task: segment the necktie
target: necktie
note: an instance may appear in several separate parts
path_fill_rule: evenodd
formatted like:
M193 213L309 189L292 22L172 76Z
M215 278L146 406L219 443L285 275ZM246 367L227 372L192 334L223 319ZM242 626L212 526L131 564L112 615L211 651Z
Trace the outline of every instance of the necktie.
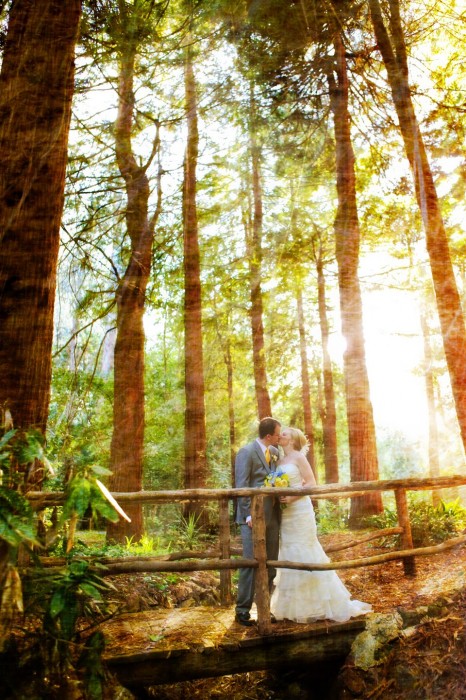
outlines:
M270 451L268 447L267 447L265 451L265 458L267 462L268 465L270 465L271 460Z

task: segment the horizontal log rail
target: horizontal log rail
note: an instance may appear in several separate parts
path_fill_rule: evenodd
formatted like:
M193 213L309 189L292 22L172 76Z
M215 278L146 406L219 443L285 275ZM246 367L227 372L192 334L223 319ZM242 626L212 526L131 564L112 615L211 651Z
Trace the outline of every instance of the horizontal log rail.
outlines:
M324 552L329 553L337 552L354 547L367 542L394 535L403 533L403 528L399 527L389 528L381 529L367 535L343 544L327 545Z
M406 575L413 575L415 571L414 557L429 555L466 544L466 534L437 545L420 548L413 547L406 491L443 489L466 485L466 476L454 475L434 478L416 478L329 484L305 488L262 488L198 489L163 491L120 492L111 494L123 506L127 503L139 502L145 504L184 502L203 500L219 500L220 514L219 530L220 538L220 547L209 552L185 552L149 557L130 558L116 561L106 558L98 561L105 563L107 575L140 572L199 571L220 570L220 596L223 603L231 602L231 570L244 567L256 568L256 592L259 632L264 635L270 632L270 603L268 586L267 567L286 568L306 571L323 571L355 568L402 559ZM398 527L384 529L345 544L326 548L326 552L339 551L374 539L398 534L401 538L401 549L365 558L317 564L267 560L265 545L265 529L263 513L263 500L265 496L295 495L302 496L308 495L313 499L353 498L374 491L394 491L398 517ZM233 558L239 551L230 546L229 499L251 496L253 517L254 559ZM33 508L37 510L60 505L66 500L63 492L29 492L27 496ZM62 565L62 561L44 557L43 562L46 566Z
M133 562L169 562L181 561L187 559L215 559L220 557L220 549L213 549L204 551L189 550L158 555L145 555L114 557L99 557L98 562L104 565L118 563L124 563L129 565ZM391 536L397 534L402 534L403 528L389 528L378 530L362 537L348 542L332 545L325 546L325 553L330 553L339 552L373 540ZM48 557L40 556L39 558L42 565L46 567L57 567L66 565L68 560L64 557ZM229 555L240 557L243 550L239 547L229 547ZM80 559L96 561L96 557L83 555Z
M156 557L151 558L145 557L141 562L132 556L126 560L121 558L117 561L105 563L106 570L101 575L113 575L146 572L179 572L224 570L242 568L258 568L258 559L246 559L242 558L228 559L192 560L181 563L177 561L162 561ZM266 564L273 567L307 571L324 571L341 570L379 564L400 559L412 557L414 551L416 556L427 556L451 549L466 544L466 534L436 545L408 550L398 550L378 555L350 560L337 561L319 564L293 562L289 561L267 560ZM65 561L55 560L55 566L62 566ZM52 565L52 557L47 564ZM104 563L99 558L99 563Z
M466 544L466 534L443 542L439 544L407 550L398 550L378 555L351 560L347 560L320 564L308 564L285 561L280 561L268 560L267 564L276 568L285 568L308 571L321 571L359 568L368 565L376 565L390 561L401 559L412 558L414 553L416 556L424 556L434 554Z
M196 489L153 491L125 492L111 493L120 504L139 502L143 504L151 504L169 502L185 502L193 500L218 500L222 498L233 498L256 495L259 491L265 495L308 495L315 499L333 497L350 498L374 491L394 491L401 488L407 491L437 489L457 487L466 485L466 476L460 475L453 475L431 478L413 478L389 480L354 482L347 484L336 483L296 489L286 488L266 488ZM51 492L31 491L25 495L36 510L62 504L66 498L63 492Z

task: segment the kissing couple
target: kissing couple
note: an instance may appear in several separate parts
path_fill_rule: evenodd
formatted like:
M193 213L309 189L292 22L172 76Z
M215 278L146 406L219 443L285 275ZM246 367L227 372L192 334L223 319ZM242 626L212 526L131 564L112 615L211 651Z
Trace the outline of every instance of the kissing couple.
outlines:
M303 571L288 569L276 569L268 567L272 622L285 619L299 623L307 623L324 619L344 622L351 618L371 611L371 605L353 599L335 571ZM259 421L258 438L239 450L235 463L235 488L255 488L262 487L268 475L278 469L288 476L289 486L295 488L308 488L316 485L314 474L306 456L308 449L308 442L302 430L290 427L282 429L280 422L269 416ZM264 497L267 559L307 563L325 563L330 561L318 540L314 509L309 496ZM249 614L254 600L255 572L254 568L241 568L239 576L235 618L238 623L248 627L256 624ZM251 498L241 496L238 500L236 522L240 525L244 558L254 559L252 530L254 526L251 514Z

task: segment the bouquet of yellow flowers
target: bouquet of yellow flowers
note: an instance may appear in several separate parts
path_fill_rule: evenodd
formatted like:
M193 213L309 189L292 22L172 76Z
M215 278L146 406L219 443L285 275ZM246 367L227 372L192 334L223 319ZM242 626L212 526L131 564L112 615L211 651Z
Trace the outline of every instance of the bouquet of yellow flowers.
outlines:
M266 487L280 487L282 488L290 486L289 478L288 474L280 470L270 472L265 479L263 486Z
M288 474L279 469L277 471L273 471L268 474L264 481L263 487L273 487L282 488L289 487L290 483ZM286 504L282 503L281 502L280 507L282 509L286 508Z

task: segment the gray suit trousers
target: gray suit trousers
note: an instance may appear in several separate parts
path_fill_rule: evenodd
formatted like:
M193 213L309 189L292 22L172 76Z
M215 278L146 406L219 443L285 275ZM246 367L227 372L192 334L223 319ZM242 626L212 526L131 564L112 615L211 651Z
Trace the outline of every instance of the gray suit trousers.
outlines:
M251 608L254 599L255 579L255 569L249 568L241 568L239 573L238 590L236 606L236 613L248 614ZM279 521L274 512L266 528L266 541L267 559L278 560L279 542ZM246 524L241 524L241 530L243 553L243 557L249 559L253 559L253 546L252 529ZM268 568L269 586L270 592L276 573L276 569Z

